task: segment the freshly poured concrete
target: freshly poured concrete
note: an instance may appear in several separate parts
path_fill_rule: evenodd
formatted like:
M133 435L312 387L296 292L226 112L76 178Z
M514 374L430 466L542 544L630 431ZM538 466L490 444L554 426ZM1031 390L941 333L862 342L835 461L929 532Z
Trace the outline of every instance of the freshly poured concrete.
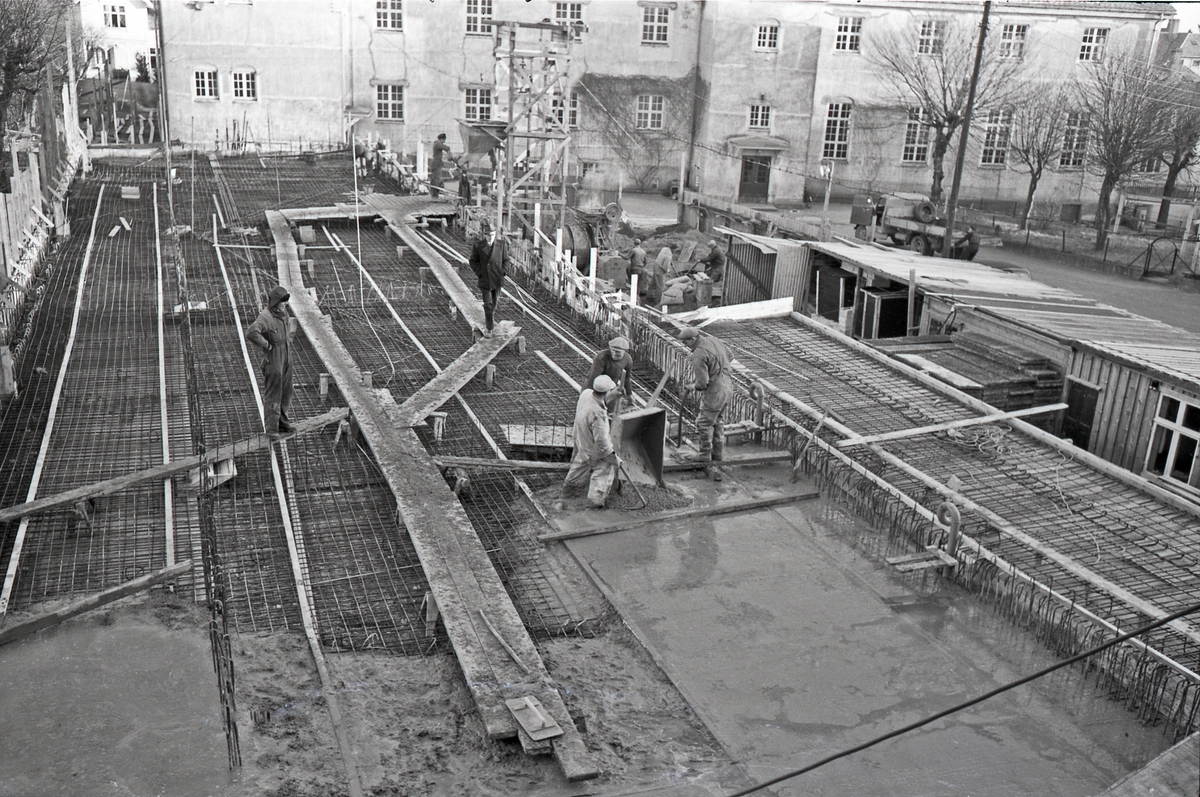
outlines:
M921 587L920 577L903 579L858 551L853 541L874 533L826 502L807 503L747 514L692 520L574 540L568 543L736 761L743 763L756 780L766 780L920 719L1047 666L1055 660L1030 636L955 587ZM1118 704L1101 697L1077 669L1065 671L778 786L780 795L1092 795L1146 763L1170 744L1159 729L1143 728ZM761 481L753 474L738 474L748 484Z

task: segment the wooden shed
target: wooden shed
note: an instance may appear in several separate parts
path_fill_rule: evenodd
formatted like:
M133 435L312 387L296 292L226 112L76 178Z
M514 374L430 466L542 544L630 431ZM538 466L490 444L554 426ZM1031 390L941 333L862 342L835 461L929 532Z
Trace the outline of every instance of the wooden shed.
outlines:
M809 254L802 242L756 235L724 227L716 230L731 237L722 300L723 305L740 304L794 296L802 285L807 269Z

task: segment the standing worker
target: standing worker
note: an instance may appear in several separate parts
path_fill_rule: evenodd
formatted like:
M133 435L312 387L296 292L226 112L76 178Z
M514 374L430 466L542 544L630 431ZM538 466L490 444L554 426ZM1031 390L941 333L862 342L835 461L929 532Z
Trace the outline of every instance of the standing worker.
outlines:
M622 398L632 403L632 373L633 361L629 354L630 344L625 337L616 337L609 342L608 349L598 353L594 359L585 384L590 386L602 374L610 378L617 387L607 394L607 407L610 412L619 411L618 403Z
M263 396L266 432L274 437L295 430L288 417L292 393L292 383L290 363L290 348L292 337L292 326L287 313L287 303L290 298L288 290L281 285L277 285L269 292L267 308L261 311L246 333L246 339L263 350L265 354L262 365L266 385Z
M578 400L573 429L574 447L571 466L564 481L561 497L564 501L574 492L587 485L587 501L592 508L603 508L616 477L619 463L611 438L606 403L606 394L616 391L616 384L611 378L602 374L596 378L591 387L583 389Z
M712 289L710 307L720 306L723 293L723 283L726 267L726 256L716 239L709 241L710 251L707 256L700 261L705 273L712 281Z
M639 297L644 296L646 291L646 284L648 277L646 270L646 260L647 254L645 250L641 245L640 239L635 238L629 256L631 275L637 275L639 282Z
M954 243L952 254L954 259L973 261L980 247L980 236L973 226L968 226L959 240Z
M443 175L443 153L448 157L451 151L450 147L446 142L446 133L439 133L432 148L432 159L429 178L431 196L435 198L440 196L444 180Z
M726 409L732 397L731 368L731 355L723 342L692 327L687 327L680 332L679 337L692 351L690 362L694 376L694 382L686 386L702 393L701 405L696 422L699 453L693 460L704 464L723 460L724 440L723 423Z
M486 333L489 337L493 329L495 309L510 263L510 258L503 235L499 235L490 222L485 219L481 223L481 235L473 245L469 260L469 265L478 278L478 285L481 291L486 324Z

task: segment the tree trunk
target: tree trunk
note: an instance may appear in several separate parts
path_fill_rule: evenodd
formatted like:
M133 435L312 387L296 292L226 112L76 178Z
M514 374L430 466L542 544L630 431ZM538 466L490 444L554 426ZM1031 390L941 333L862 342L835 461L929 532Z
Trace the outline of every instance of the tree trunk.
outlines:
M1111 222L1110 209L1111 194L1116 182L1115 178L1106 174L1102 182L1099 193L1099 200L1096 215L1097 234L1095 248L1099 250L1103 248L1107 239L1109 228Z
M941 204L943 190L942 185L944 178L944 159L948 149L951 132L943 133L940 129L935 132L935 139L932 152L933 177L930 192L930 200L936 207Z
M1019 230L1023 230L1028 228L1028 222L1042 170L1043 169L1040 168L1030 171L1030 180L1026 198L1022 212Z
M1170 212L1171 200L1174 194L1175 189L1178 176L1186 167L1186 161L1182 164L1177 166L1174 162L1169 166L1167 175L1163 190L1163 199L1161 204L1156 222L1156 226L1163 229L1167 226Z

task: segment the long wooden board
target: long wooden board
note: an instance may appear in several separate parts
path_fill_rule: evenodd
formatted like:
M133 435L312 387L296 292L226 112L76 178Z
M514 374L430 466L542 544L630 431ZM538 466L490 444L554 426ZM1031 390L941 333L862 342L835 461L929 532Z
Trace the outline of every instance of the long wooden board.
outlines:
M473 290L466 285L451 264L427 242L424 238L401 219L398 214L381 209L379 214L387 220L389 228L431 267L433 274L447 294L455 304L459 312L474 329L485 330L485 320L481 302Z
M550 744L568 780L589 779L599 774L538 652L462 506L412 428L395 426L382 404L382 392L362 386L350 354L304 288L295 243L283 214L268 210L267 217L275 239L281 283L291 288L291 309L349 405L396 500L404 523L420 560L441 618L490 738L518 737L520 728L503 701L527 695L535 696L567 732ZM486 608L492 624L533 673L525 675L479 618L478 608ZM526 749L541 744L525 738L521 740Z
M36 514L91 498L110 495L149 481L161 480L203 465L241 456L267 447L274 442L267 434L263 433L244 440L218 447L202 455L184 458L102 481L93 483L40 499L0 509L0 522L7 522L27 515ZM324 414L296 422L294 431L280 436L280 441L318 430L347 418L350 412L345 408L338 408Z
M902 439L954 429L1005 421L1014 418L1060 411L1069 407L1064 403L1053 404L1016 410L997 414L944 422L937 424L896 431L845 439L837 442L838 447L845 448L898 439Z

